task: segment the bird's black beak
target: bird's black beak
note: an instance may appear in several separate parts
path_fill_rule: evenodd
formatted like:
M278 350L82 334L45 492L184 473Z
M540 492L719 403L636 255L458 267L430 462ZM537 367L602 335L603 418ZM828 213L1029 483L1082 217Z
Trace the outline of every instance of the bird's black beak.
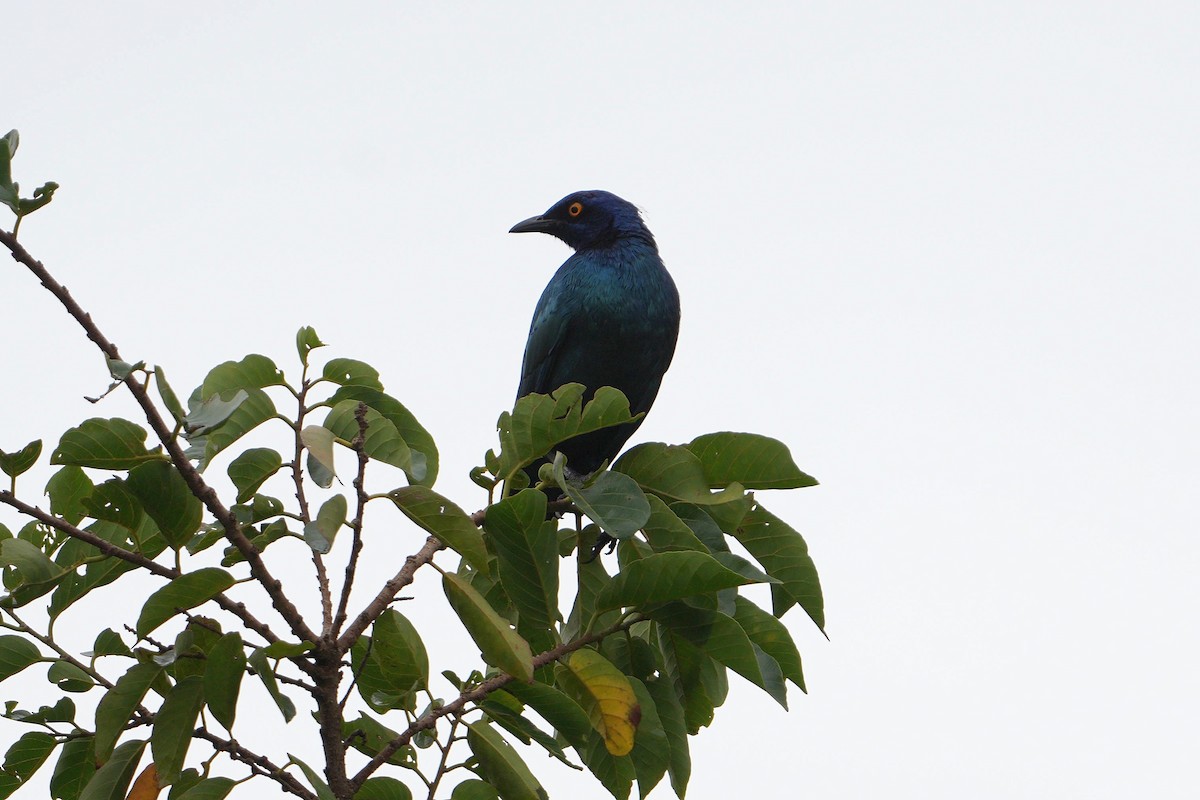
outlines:
M553 233L560 223L556 220L546 217L542 215L538 215L519 222L510 229L509 233L534 232Z

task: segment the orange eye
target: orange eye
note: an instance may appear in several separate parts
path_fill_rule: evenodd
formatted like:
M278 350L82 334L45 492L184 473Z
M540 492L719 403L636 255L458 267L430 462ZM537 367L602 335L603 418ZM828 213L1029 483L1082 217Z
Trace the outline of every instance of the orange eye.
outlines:
M580 202L576 201L571 204L568 208L568 213L570 217L575 218L579 216L582 213L583 207Z

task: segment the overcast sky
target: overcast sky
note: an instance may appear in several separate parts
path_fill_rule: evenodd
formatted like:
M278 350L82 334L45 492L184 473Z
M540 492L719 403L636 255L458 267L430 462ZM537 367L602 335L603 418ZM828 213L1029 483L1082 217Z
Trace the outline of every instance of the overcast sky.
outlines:
M294 330L313 324L334 355L366 359L435 436L443 454L439 489L472 511L485 500L465 476L494 442L494 418L511 403L533 304L568 249L548 237L507 235L507 228L576 189L606 188L641 206L682 295L683 323L675 362L637 441L685 442L709 430L747 430L779 437L822 486L759 498L805 534L826 588L828 643L796 612L786 617L802 651L810 695L793 692L790 714L738 678L713 727L693 740L693 797L1184 798L1195 792L1198 571L1196 488L1200 475L1196 233L1200 210L1200 11L1194 3L770 3L730 12L694 3L515 4L73 3L7 7L0 131L21 130L15 175L28 190L50 179L63 185L52 205L23 222L21 240L93 314L128 359L160 364L184 394L217 362L262 351L295 377ZM133 415L127 399L86 404L107 382L98 354L26 271L0 267L0 449L46 439L89 416ZM372 543L364 580L379 584L421 540L398 522ZM553 797L602 797L598 783L529 756ZM429 633L436 670L470 668L466 638ZM424 579L404 609L419 625L442 619L441 591ZM111 623L118 593L71 615L80 632ZM312 566L281 553L283 578L308 591ZM271 736L290 736L265 709ZM0 746L24 731L3 723Z

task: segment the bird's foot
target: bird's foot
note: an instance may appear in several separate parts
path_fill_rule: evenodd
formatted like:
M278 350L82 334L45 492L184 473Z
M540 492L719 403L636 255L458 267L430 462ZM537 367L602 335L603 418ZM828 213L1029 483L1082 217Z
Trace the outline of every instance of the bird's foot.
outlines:
M584 563L591 563L600 555L601 551L607 548L606 553L611 554L617 546L618 540L608 535L607 533L601 532L591 550L590 554Z

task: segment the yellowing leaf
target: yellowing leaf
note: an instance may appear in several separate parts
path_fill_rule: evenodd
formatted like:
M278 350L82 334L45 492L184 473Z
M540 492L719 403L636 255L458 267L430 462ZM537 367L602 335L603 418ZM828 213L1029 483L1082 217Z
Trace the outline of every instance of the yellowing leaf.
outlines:
M134 782L126 800L156 800L161 790L158 784L156 766L152 761L141 773Z
M593 725L603 738L608 752L615 756L626 756L633 748L636 730L641 718L641 711L634 689L625 675L595 650L583 649L571 654L557 676L564 687L588 713Z

